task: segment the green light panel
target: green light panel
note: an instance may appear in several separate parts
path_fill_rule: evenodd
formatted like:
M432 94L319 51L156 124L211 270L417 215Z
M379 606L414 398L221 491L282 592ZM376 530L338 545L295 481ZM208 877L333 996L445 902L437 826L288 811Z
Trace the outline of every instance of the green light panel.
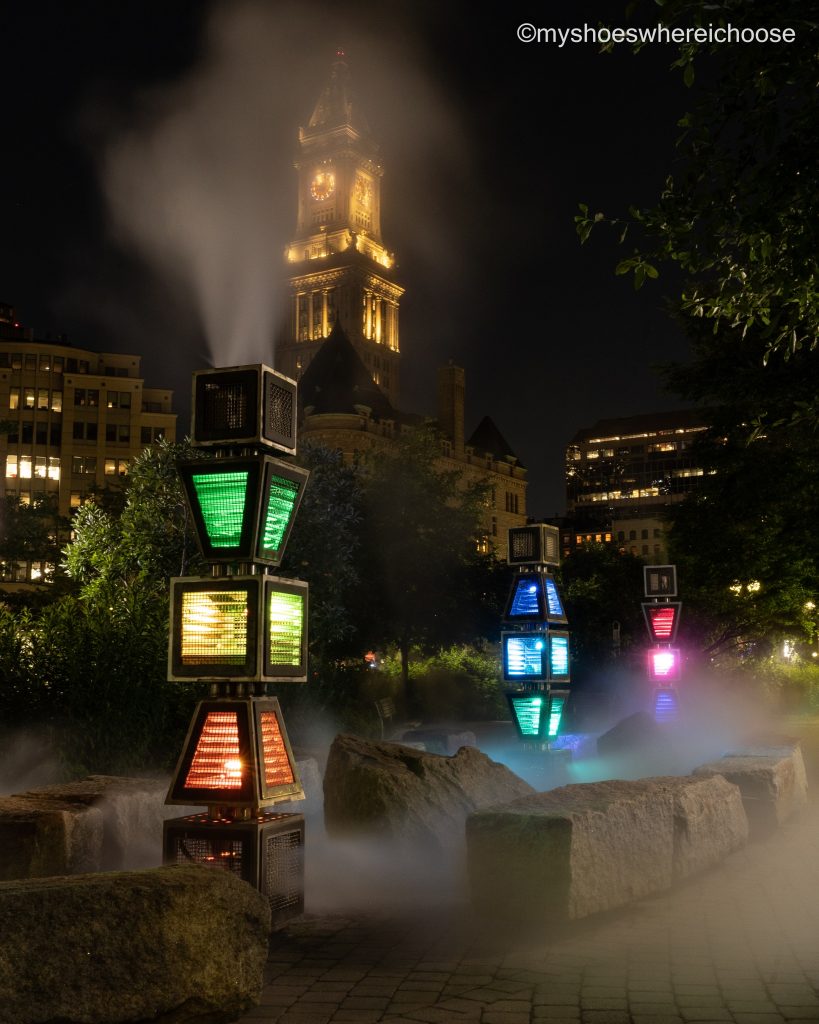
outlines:
M556 737L558 732L562 715L565 699L563 696L552 696L550 704L548 732L548 737L552 738Z
M278 551L281 545L283 537L290 522L299 490L298 483L273 475L270 478L269 497L262 538L261 549L267 551Z
M237 471L229 472L214 470L215 471L193 474L192 479L207 534L208 540L213 548L231 548L239 546L241 541L247 495L249 473L245 471Z
M234 665L244 665L247 654L248 592L244 590L191 591L182 594L181 615L181 662L183 666Z
M273 666L288 666L299 667L302 662L302 646L304 622L304 598L302 594L275 592L270 593L269 642L269 653L270 661Z
M521 735L525 737L539 737L543 700L543 696L512 696L510 700Z

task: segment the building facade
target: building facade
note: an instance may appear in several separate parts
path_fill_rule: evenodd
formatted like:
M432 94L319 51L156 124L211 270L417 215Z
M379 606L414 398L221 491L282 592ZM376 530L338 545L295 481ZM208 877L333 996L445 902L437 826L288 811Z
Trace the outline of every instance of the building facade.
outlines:
M574 517L603 520L655 513L662 507L682 500L696 485L703 472L692 449L695 442L703 437L709 426L706 414L699 410L682 410L600 421L576 433L566 449L566 478L567 514Z
M600 421L577 432L565 450L567 515L560 523L564 554L587 543L613 543L621 550L655 561L668 558L666 513L669 507L683 500L698 484L705 472L698 462L695 443L704 436L710 425L707 410L679 410Z
M127 473L130 460L149 444L161 437L176 440L176 416L172 411L172 390L145 387L138 356L94 352L69 345L63 341L35 340L32 331L16 322L13 307L0 303L0 468L0 500L10 495L27 504L39 496L54 495L61 515L68 516L92 490L118 485ZM17 579L31 579L31 566L16 565L3 571Z
M487 484L487 503L479 544L480 550L505 556L509 527L526 525L527 473L489 417L485 417L468 437L465 433L465 374L462 368L450 364L438 371L438 416L434 421L394 409L385 395L375 383L341 328L336 327L302 378L299 390L301 413L299 444L317 442L342 452L346 460L354 461L370 451L387 449L405 434L431 423L441 432L441 452L437 465L442 471L457 470L464 486L477 482Z
M306 127L299 130L298 153L295 163L298 174L298 206L295 236L286 251L290 310L288 324L276 347L275 367L298 381L335 324L340 323L369 373L395 406L399 400L399 302L404 290L395 279L395 257L383 245L381 230L381 181L383 173L377 146L351 92L349 70L340 50L331 68L329 81L323 90Z

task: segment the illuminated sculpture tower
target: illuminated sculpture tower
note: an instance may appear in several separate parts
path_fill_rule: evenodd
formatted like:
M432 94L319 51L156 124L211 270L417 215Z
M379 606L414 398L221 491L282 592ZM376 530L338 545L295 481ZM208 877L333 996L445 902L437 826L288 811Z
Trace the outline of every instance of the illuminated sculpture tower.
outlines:
M552 570L559 564L560 537L558 528L544 523L509 529L508 562L519 570L513 580L504 613L504 621L508 631L502 632L502 665L507 698L519 737L529 747L543 750L557 736L568 693L570 678L569 632L564 608Z
M276 369L297 380L338 321L377 384L396 407L399 399L399 302L404 290L394 278L395 258L383 245L381 233L381 180L384 170L378 158L378 147L365 120L351 96L349 69L340 50L331 68L330 79L321 94L306 128L299 130L299 149L295 164L299 177L296 234L286 251L290 291L290 321L276 348Z
M675 565L644 565L644 591L647 601L642 603L643 614L650 639L653 645L648 651L648 674L653 686L652 705L655 720L659 723L675 722L679 714L679 698L675 684L680 680L682 658L680 649L673 646L675 641L681 614L682 602L670 600L677 595L677 574Z
M307 583L270 574L280 563L309 473L271 454L294 455L296 443L296 383L263 365L200 371L194 374L192 438L204 456L178 466L202 555L211 565L211 576L172 578L168 671L170 681L198 680L210 683L210 697L198 704L165 802L169 804L207 805L207 812L165 822L164 857L165 863L205 863L231 870L269 897L275 922L303 909L303 816L274 812L276 803L304 797L277 700L268 693L272 682L305 682L307 677Z

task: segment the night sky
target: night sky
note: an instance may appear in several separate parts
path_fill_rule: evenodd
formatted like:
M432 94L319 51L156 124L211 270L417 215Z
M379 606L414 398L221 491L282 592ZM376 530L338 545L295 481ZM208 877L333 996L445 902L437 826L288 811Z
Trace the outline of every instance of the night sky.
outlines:
M510 2L480 16L470 4L434 2L307 4L139 0L63 2L9 0L0 18L3 155L0 161L0 295L39 336L65 334L79 347L141 353L147 383L176 388L181 433L187 429L190 371L213 361L273 361L261 342L281 314L282 251L295 226L295 153L298 126L309 119L337 45L346 49L357 95L380 145L384 165L382 226L385 244L396 252L406 293L401 308L403 407L434 414L434 369L451 358L467 368L467 431L488 412L530 472L529 513L542 517L564 509L562 452L574 432L600 418L679 408L680 400L664 392L655 365L686 357L686 342L665 311L666 277L635 293L629 280L614 275L618 247L604 234L581 247L572 224L579 201L611 214L654 201L674 164L676 127L690 97L671 64L674 47L654 45L635 55L626 44L605 55L592 45L521 44L515 34L522 21L542 26L625 25L624 4L575 2L564 6ZM220 339L234 332L248 339L243 349Z

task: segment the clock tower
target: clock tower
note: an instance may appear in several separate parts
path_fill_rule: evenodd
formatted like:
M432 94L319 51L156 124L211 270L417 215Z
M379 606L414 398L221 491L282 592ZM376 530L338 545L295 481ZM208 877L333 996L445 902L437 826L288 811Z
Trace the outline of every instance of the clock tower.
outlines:
M378 146L351 95L348 67L342 51L337 51L328 82L318 100L306 128L299 129L299 150L294 164L298 173L298 209L295 237L285 251L289 275L289 323L276 348L276 368L298 380L336 323L340 324L374 380L395 407L399 394L399 301L404 290L394 279L395 259L382 243L380 216L382 167L378 155Z

